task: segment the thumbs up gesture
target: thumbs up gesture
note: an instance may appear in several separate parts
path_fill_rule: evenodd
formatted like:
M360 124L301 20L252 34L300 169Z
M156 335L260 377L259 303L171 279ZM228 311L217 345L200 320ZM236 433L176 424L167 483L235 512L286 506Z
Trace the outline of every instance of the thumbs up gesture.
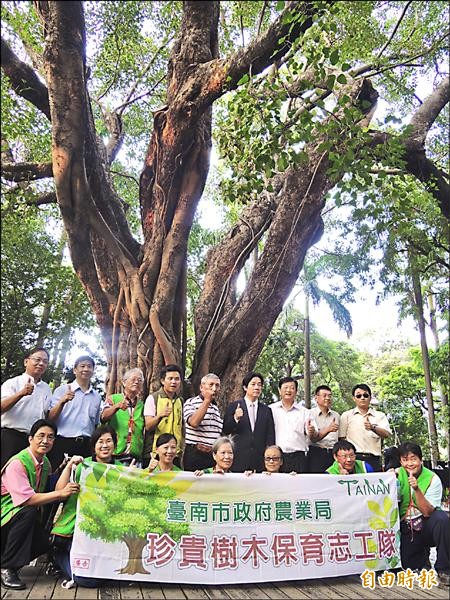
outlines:
M237 423L239 422L243 415L243 412L242 405L239 403L234 413L234 418Z
M75 392L71 389L71 385L69 384L68 383L66 392L64 395L61 400L64 404L70 401L74 398Z
M316 433L316 430L310 419L308 419L307 422L306 426L307 430L307 433L309 437L314 437Z
M338 431L339 427L336 422L334 417L333 420L329 427L329 432L334 432Z
M371 430L372 427L370 422L369 419L369 418L367 414L364 418L364 426L366 430Z

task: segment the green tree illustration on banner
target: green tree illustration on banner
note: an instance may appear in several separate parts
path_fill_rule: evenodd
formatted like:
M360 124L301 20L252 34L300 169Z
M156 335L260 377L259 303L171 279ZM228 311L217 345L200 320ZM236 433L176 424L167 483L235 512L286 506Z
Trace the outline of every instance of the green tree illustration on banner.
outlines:
M182 523L173 523L166 521L167 501L186 491L193 483L188 481L173 481L176 473L170 472L151 476L147 471L97 463L85 479L85 486L79 497L79 509L82 513L80 529L89 536L109 543L123 541L129 550L128 563L118 572L125 574L148 573L142 562L142 555L146 542L146 535L150 532L160 534L167 533L173 540L178 541L182 535L189 534L189 525Z
M394 526L398 519L399 512L397 506L395 506L391 498L385 497L382 502L368 501L368 509L377 516L370 518L368 522L371 530L392 529ZM377 557L375 559L365 561L365 565L370 569L376 570L380 562ZM399 562L398 556L395 555L388 559L389 568L395 568ZM376 552L377 550L376 544L374 540L368 540L368 548L369 552ZM397 545L399 544L400 536L400 532L398 529L396 536Z

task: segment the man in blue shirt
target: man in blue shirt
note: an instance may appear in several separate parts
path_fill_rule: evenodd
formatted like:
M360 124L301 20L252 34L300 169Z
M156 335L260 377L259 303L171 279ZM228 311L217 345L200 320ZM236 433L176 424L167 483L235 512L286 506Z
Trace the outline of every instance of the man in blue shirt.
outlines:
M54 471L62 462L66 452L69 456L78 455L85 457L90 456L90 437L100 421L101 397L92 387L91 382L94 373L95 363L92 357L85 355L77 358L74 364L73 371L75 375L75 379L72 383L59 386L54 392L48 417L56 423L58 428L58 433L53 450L48 454Z

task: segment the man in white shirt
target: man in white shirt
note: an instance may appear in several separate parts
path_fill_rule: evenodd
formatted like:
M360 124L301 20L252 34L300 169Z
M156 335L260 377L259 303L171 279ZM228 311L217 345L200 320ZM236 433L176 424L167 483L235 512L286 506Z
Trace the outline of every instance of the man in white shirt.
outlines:
M298 386L297 381L291 377L285 377L279 380L280 401L270 405L273 416L275 428L275 444L282 448L284 459L284 472L308 473L307 457L310 441L318 439L318 428L308 409L295 402Z
M52 394L49 385L41 380L49 364L49 353L45 348L37 347L28 352L24 361L25 371L22 375L9 379L1 385L1 468L13 456L28 446L28 433L35 422L46 417L49 409Z
M57 469L63 461L65 452L70 456L76 455L87 457L91 455L90 437L100 422L100 414L102 402L100 395L90 384L94 373L95 363L92 357L87 354L76 358L73 369L75 379L72 383L59 386L54 392L50 407L48 418L54 421L58 428L58 434L52 449L48 455L53 470Z
M356 407L343 413L341 417L339 429L339 439L346 439L352 443L356 447L357 453L356 455L357 459L367 462L373 467L374 471L379 472L382 470L381 464L382 440L391 435L391 430L386 415L370 406L371 398L371 390L369 386L365 384L358 384L353 387L352 394Z
M324 473L333 463L333 449L334 445L338 440L338 433L340 418L339 414L335 411L331 409L332 401L332 393L331 388L325 385L319 385L315 391L315 401L318 406L311 409L311 414L320 430L316 441L312 442L309 447L308 460L308 473Z

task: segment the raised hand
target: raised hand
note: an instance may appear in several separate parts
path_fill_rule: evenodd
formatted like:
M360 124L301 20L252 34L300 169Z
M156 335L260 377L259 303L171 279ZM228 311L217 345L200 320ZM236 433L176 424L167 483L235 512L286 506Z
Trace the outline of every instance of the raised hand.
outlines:
M234 418L236 422L239 422L243 415L244 414L243 409L241 403L239 403L234 413Z

